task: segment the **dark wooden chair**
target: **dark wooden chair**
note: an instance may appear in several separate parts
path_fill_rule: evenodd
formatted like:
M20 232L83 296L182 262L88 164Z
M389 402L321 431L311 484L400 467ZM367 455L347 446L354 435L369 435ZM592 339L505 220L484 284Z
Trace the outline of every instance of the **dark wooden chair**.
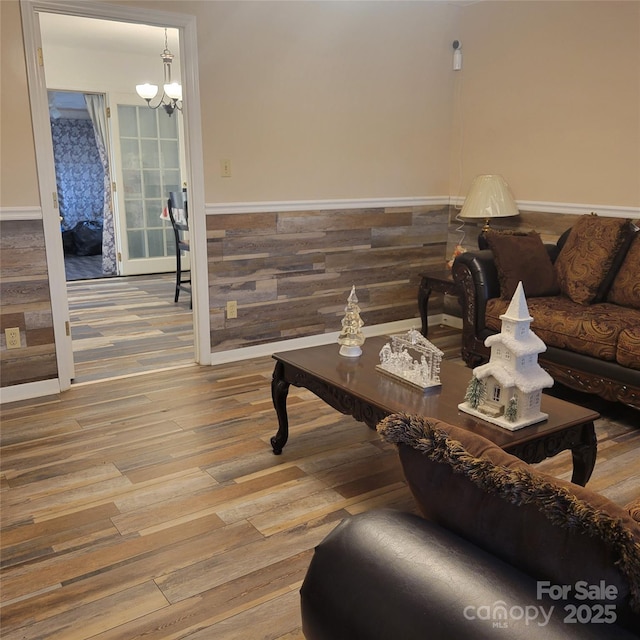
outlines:
M188 214L187 193L185 189L181 192L170 192L167 207L174 233L176 248L176 282L174 302L178 303L179 295L181 290L186 291L191 295L191 278L189 269L183 275L182 264L182 254L186 251L190 251L189 239L188 235L189 229Z

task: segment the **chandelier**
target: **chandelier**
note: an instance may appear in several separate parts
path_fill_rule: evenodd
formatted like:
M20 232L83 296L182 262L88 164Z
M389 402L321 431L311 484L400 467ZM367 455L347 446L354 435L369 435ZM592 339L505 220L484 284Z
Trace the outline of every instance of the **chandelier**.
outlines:
M148 83L136 85L136 91L138 95L146 101L149 108L153 109L157 109L162 106L166 113L171 116L176 109L182 112L182 88L180 84L176 82L172 82L171 73L171 65L175 56L168 50L167 31L165 27L165 47L163 51L160 55L162 59L164 68L164 75L163 92L159 102L154 107L151 103L158 93L159 87Z

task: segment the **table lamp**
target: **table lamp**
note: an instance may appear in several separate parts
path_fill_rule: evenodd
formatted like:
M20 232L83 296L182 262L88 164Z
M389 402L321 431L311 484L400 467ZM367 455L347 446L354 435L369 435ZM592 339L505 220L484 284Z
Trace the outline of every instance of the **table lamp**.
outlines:
M478 245L480 249L488 248L484 235L490 227L489 223L491 218L516 216L519 212L517 206L506 182L501 175L480 175L475 178L468 193L459 216L461 218L481 218L486 221L478 238Z

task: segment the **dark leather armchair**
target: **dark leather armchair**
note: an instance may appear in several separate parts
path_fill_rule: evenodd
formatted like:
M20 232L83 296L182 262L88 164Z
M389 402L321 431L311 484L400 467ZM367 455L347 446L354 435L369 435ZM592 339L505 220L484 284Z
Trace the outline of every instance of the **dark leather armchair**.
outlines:
M473 638L547 639L630 638L638 637L616 624L575 624L564 622L570 612L565 609L567 601L555 601L546 596L538 598L536 580L444 528L413 514L381 510L361 514L345 520L317 547L301 590L302 624L306 640L449 640Z

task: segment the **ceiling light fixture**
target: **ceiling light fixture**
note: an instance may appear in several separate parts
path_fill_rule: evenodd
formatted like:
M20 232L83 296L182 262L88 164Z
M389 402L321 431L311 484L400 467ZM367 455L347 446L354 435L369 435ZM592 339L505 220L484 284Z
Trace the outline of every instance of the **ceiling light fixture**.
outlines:
M170 117L175 110L182 111L182 88L180 84L176 82L172 82L171 73L171 65L175 56L168 50L167 31L165 27L165 47L161 55L164 67L164 77L163 92L159 103L152 107L151 100L156 97L159 89L157 85L153 85L148 83L136 85L136 91L138 95L146 101L150 109L158 109L161 105Z

